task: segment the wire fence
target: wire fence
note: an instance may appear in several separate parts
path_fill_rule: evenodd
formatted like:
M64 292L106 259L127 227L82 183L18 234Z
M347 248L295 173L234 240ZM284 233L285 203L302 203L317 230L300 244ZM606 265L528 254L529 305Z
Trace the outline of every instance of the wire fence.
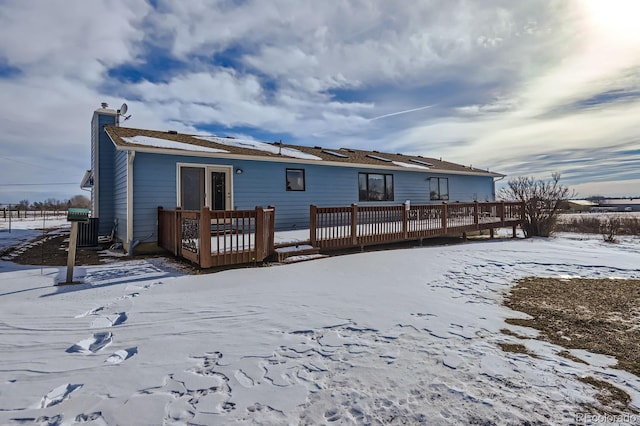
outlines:
M27 210L3 207L0 210L0 221L19 220L39 220L53 218L60 218L66 216L66 210Z

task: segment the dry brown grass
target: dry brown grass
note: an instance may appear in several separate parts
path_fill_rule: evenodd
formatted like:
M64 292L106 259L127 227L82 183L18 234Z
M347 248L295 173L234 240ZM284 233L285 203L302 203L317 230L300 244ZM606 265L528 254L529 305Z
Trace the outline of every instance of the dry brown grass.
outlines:
M615 357L618 362L617 367L640 377L640 352L637 347L640 340L640 280L610 279L562 279L530 277L518 280L504 303L510 308L530 315L533 319L510 319L506 321L511 324L535 328L541 332L540 338L569 349L582 349ZM582 378L583 382L595 387L598 391L598 400L607 408L614 412L629 410L629 396L623 391L605 382L592 378ZM578 362L585 362L563 350L561 355Z

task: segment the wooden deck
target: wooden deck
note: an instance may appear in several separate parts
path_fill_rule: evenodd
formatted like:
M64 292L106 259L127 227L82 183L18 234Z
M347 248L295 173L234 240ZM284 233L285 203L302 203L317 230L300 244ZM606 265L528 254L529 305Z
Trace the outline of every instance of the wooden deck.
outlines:
M522 203L505 202L481 203L477 202L429 205L350 206L342 207L324 207L310 206L309 242L312 248L325 252L348 248L419 240L436 237L459 235L488 228L492 235L496 228L512 227L515 237L515 229L523 220L524 207ZM205 208L200 211L168 210L158 208L158 245L177 256L182 257L204 268L259 262L277 254L274 245L275 209L258 207L253 210L213 211Z
M347 207L319 207L312 205L310 209L310 241L312 246L328 250L367 246L445 236L459 235L488 228L493 236L493 229L507 227L515 227L522 223L524 209L522 203L512 202L476 203L424 205L359 206L355 204Z
M177 256L182 257L204 268L256 262L261 262L274 253L274 227L275 211L273 207L267 208L257 207L253 210L215 211L204 208L200 211L166 210L160 207L158 211L158 245Z

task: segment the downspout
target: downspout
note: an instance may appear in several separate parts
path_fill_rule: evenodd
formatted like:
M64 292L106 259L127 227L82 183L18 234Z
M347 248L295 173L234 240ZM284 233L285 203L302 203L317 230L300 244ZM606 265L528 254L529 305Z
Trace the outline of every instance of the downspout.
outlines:
M127 231L128 255L133 256L135 247L139 244L139 241L134 241L134 210L133 206L134 198L134 191L133 178L134 168L133 168L136 151L127 151Z

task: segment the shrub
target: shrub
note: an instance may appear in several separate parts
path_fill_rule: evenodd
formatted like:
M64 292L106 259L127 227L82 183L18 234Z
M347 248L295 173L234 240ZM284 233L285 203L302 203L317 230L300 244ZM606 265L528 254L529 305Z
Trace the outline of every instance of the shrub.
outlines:
M525 203L525 215L522 227L525 237L540 236L546 237L550 236L554 229L560 212L562 203L574 195L567 187L559 183L560 174L554 173L550 181L538 180L532 177L518 177L508 181L508 186L500 191L500 198L507 200L517 200Z
M604 241L612 243L616 242L616 238L620 231L621 227L621 221L619 217L615 216L611 216L606 218L606 220L601 223L600 228L600 233L602 234Z

